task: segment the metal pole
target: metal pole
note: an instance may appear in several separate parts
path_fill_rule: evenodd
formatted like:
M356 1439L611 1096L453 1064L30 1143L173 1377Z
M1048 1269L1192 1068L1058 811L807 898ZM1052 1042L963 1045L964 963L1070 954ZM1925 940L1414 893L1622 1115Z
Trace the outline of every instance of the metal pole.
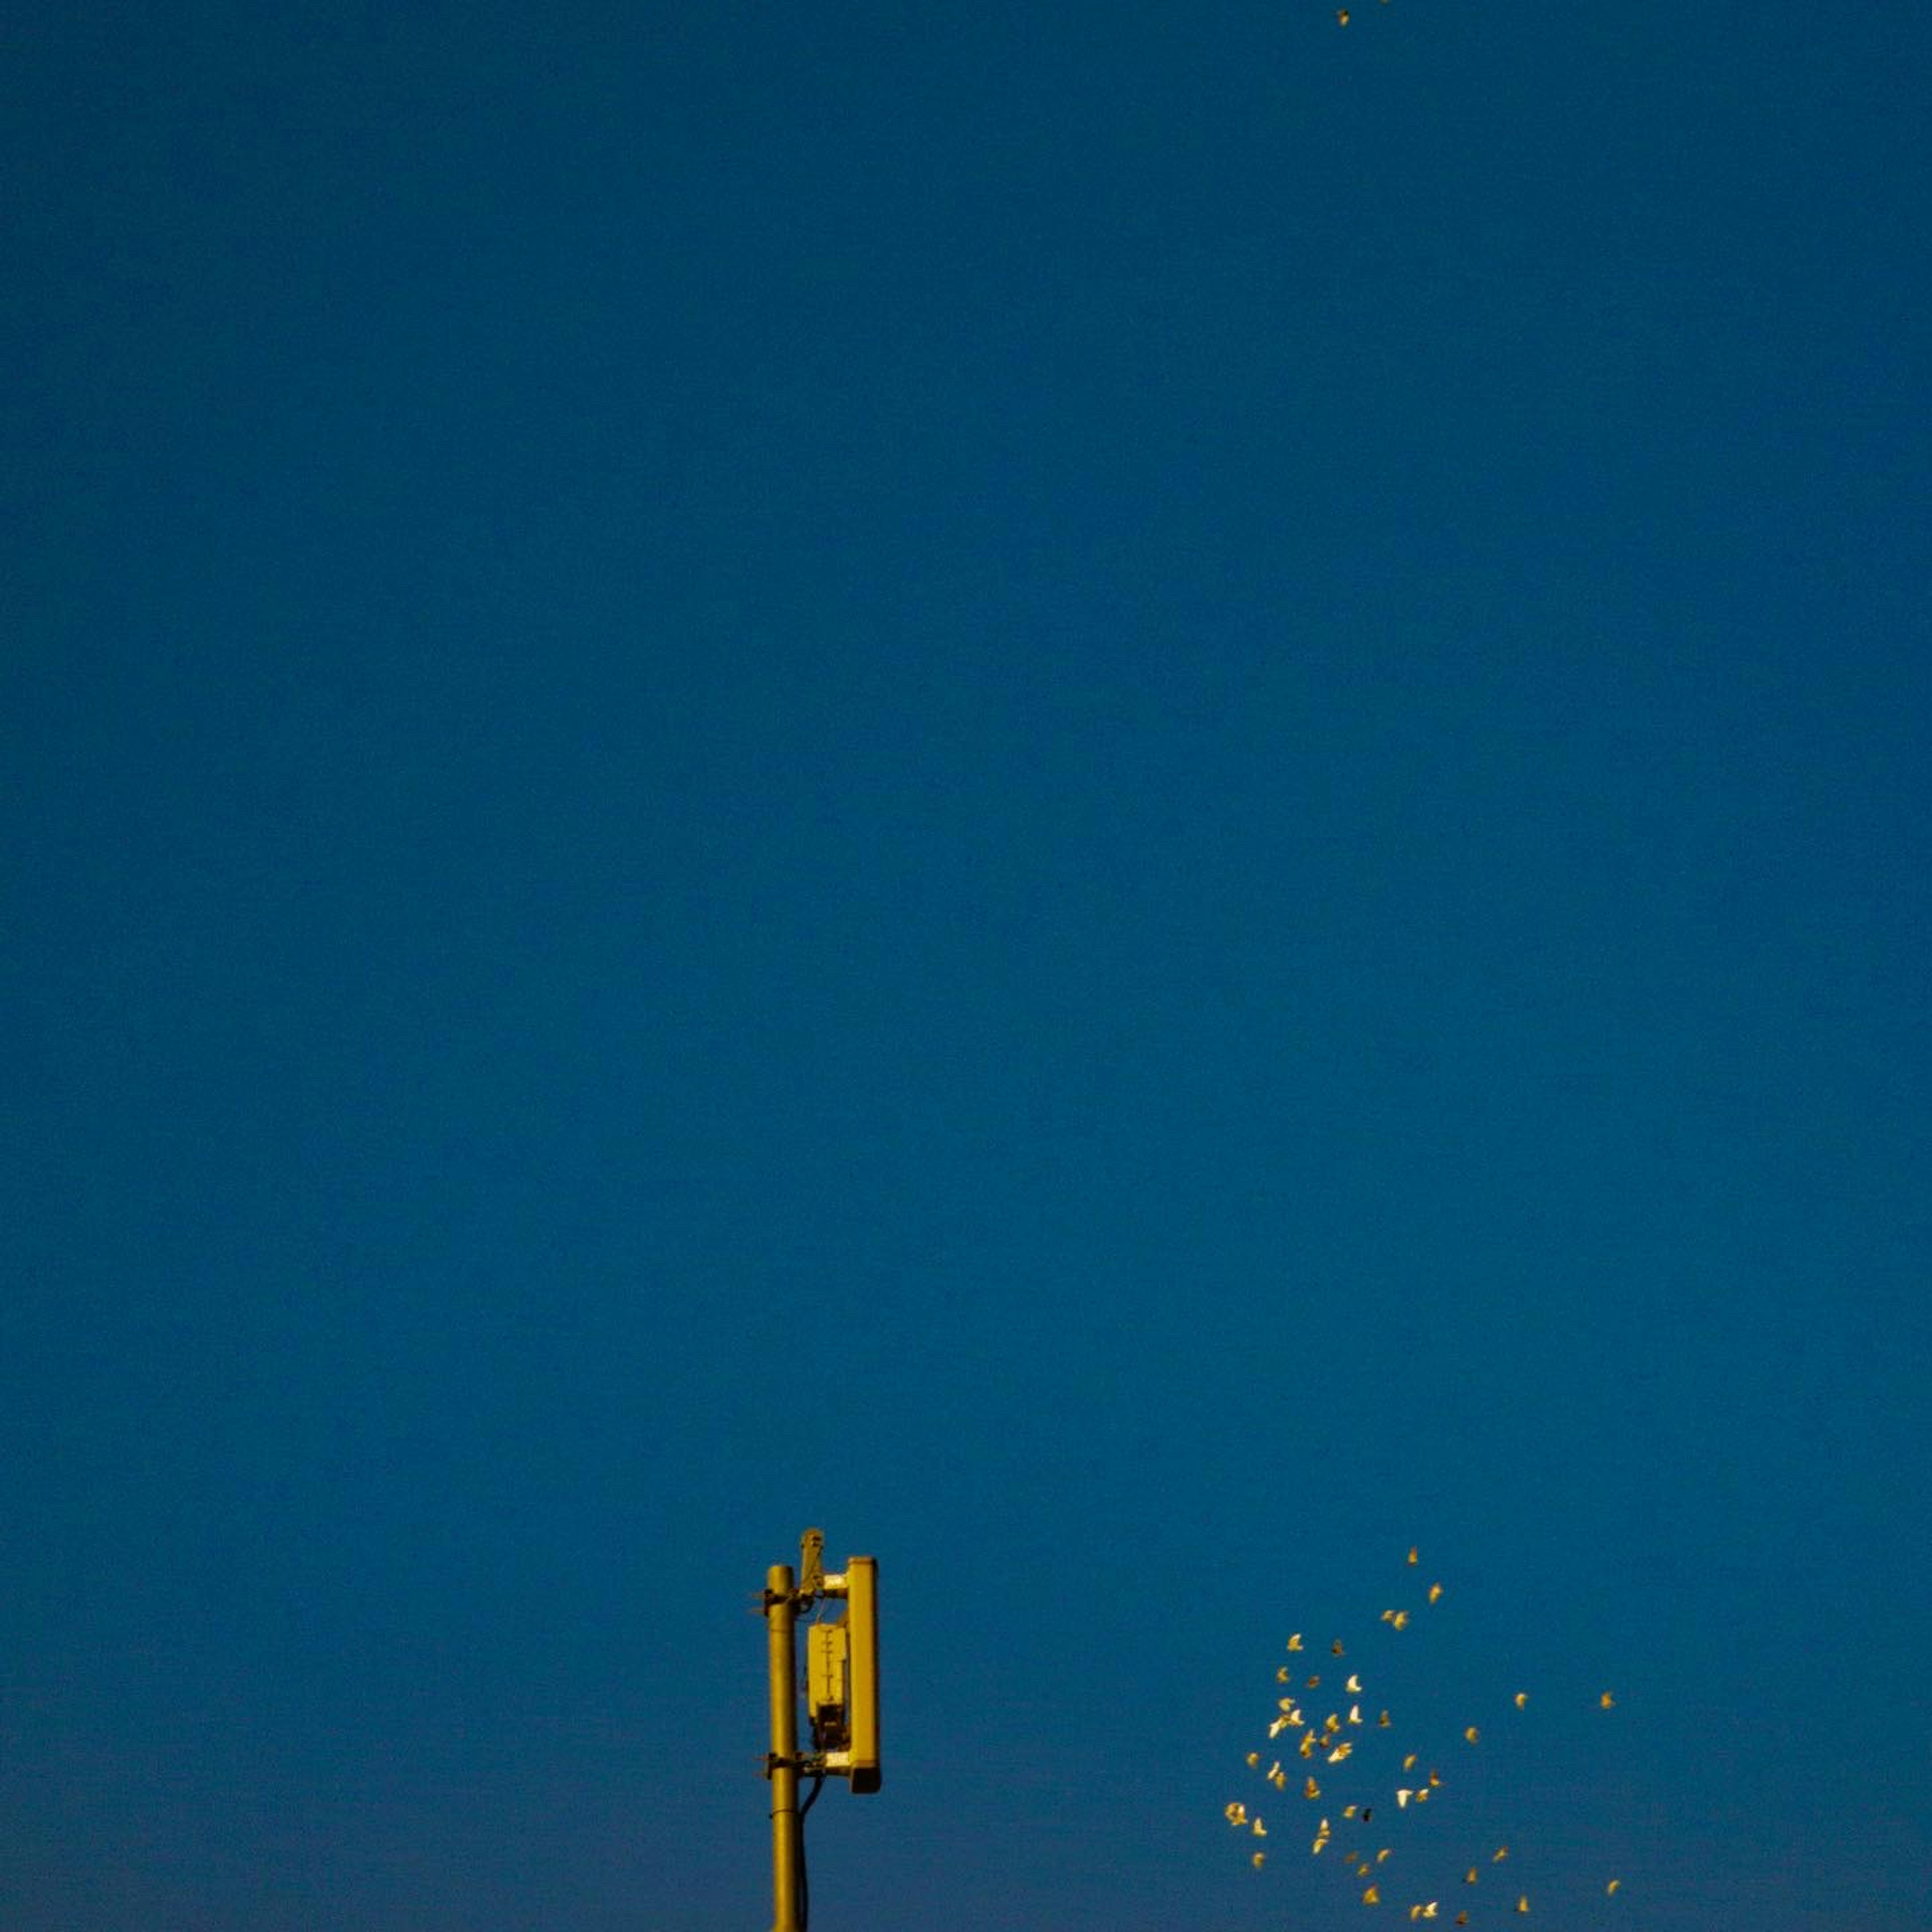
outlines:
M803 1932L799 1910L802 1827L798 1808L797 1730L794 1594L795 1580L792 1567L779 1564L768 1569L765 1603L768 1630L771 1737L770 1768L771 1782L775 1917L772 1932Z

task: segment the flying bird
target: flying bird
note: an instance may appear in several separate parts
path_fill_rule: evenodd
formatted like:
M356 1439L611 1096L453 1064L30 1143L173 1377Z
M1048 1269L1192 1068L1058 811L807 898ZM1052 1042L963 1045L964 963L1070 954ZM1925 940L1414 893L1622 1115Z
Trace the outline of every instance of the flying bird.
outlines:
M1275 1682L1291 1692L1279 1696L1267 1728L1270 1741L1292 1728L1304 1732L1297 1742L1299 1756L1307 1761L1319 1750L1331 1768L1350 1759L1357 1743L1344 1729L1364 1725L1364 1706L1360 1701L1345 1702L1318 1721L1304 1712L1292 1693L1294 1666L1283 1663L1275 1671ZM1376 1880L1379 1867L1400 1846L1384 1846L1372 1854L1353 1843L1336 1855L1341 1866L1366 1886L1360 1895L1364 1906L1382 1903ZM1419 1751L1400 1754L1401 1772L1417 1781L1394 1790L1399 1811L1420 1806L1444 1786L1438 1769L1419 1770ZM1236 1799L1224 1808L1228 1824L1263 1840L1270 1834L1263 1820ZM1366 1826L1375 1814L1372 1805L1351 1801L1339 1809L1345 1821ZM1380 1620L1400 1632L1408 1628L1412 1611L1393 1606L1380 1612ZM1326 1850L1334 1834L1330 1820L1323 1817L1310 1845L1312 1856ZM1261 1774L1274 1789L1286 1792L1291 1780L1277 1758ZM1430 1899L1410 1905L1412 1920L1437 1918L1438 1902ZM1360 1700L1364 1684L1359 1670L1350 1670L1343 1684L1348 1698ZM1320 1800L1323 1788L1311 1769L1302 1789L1305 1801ZM1426 1600L1432 1606L1443 1600L1447 1586L1438 1580L1426 1586ZM1430 1652L1430 1640L1420 1635L1409 1656L1426 1664ZM1470 1747L1480 1743L1482 1726L1473 1722L1463 1726L1462 1738ZM1346 1655L1346 1634L1332 1637L1329 1654L1337 1660ZM1300 1653L1306 1646L1304 1633L1296 1631L1286 1642L1288 1653ZM1509 1694L1516 1712L1526 1710L1530 1693L1520 1690ZM1392 1712L1384 1707L1377 1712L1376 1728L1393 1729ZM1260 1772L1262 1753L1251 1750L1244 1755L1247 1769ZM1598 1695L1599 1708L1610 1712L1618 1700L1606 1689ZM1510 1858L1510 1846L1502 1844L1490 1855L1493 1864ZM1304 1678L1307 1693L1319 1691L1322 1676L1313 1672ZM1515 1901L1515 1912L1526 1916L1531 1909L1527 1891ZM1480 1868L1472 1865L1463 1876L1466 1886L1478 1883ZM1604 1885L1605 1895L1616 1896L1622 1880L1612 1876ZM1407 1564L1419 1566L1419 1546L1409 1546ZM1469 1924L1472 1913L1466 1910L1454 1916L1459 1928ZM1259 1870L1267 1854L1256 1849L1251 1862ZM1520 1876L1534 1879L1534 1858ZM1350 10L1344 5L1337 16L1346 25ZM1398 1840L1408 1826L1397 1826Z

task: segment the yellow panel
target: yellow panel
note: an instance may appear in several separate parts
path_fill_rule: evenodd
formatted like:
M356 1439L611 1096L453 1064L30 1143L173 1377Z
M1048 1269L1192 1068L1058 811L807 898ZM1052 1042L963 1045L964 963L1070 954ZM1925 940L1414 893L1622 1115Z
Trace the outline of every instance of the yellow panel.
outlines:
M808 1626L808 1704L814 1719L827 1711L840 1711L846 1702L847 1633L843 1623L821 1621Z
M850 1685L848 1718L850 1790L856 1793L876 1792L880 1787L879 1662L877 1562L871 1557L849 1557L847 1568L847 1624Z

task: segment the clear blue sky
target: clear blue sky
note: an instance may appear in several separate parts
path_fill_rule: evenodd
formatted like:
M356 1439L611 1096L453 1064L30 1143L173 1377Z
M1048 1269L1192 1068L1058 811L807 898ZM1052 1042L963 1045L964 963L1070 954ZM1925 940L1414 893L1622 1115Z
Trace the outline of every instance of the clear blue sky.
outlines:
M1932 1922L1928 1060L1928 189L1922 8L1426 1L1148 6L70 4L16 10L0 71L7 196L0 290L0 1918L14 1932L752 1932L769 1924L760 1583L808 1522L883 1566L888 1762L876 1799L831 1790L811 1820L816 1932L1309 1932L1382 1922L1298 1850L1255 1874L1224 1827L1288 1630L1370 1628L1412 1541L1450 1588L1414 1666L1431 1686L1536 1684L1540 1728L1491 1797L1534 1820L1556 1924L1655 1932L1892 1932Z

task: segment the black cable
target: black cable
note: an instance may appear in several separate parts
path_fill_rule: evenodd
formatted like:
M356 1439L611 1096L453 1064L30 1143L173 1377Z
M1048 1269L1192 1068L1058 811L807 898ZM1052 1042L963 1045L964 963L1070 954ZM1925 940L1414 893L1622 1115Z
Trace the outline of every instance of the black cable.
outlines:
M826 1776L822 1768L815 1774L812 1791L797 1812L797 1854L800 1932L808 1932L810 1904L808 1872L805 1843L804 1820L820 1794ZM807 1626L818 1621L824 1614L824 1599L818 1599L812 1605ZM815 1750L820 1746L817 1718L812 1719L812 1740ZM809 1684L808 1669L804 1674L806 1683Z
M808 1932L810 1905L808 1870L805 1845L804 1820L819 1796L825 1778L822 1772L816 1775L811 1793L797 1813L798 1825L798 1878L800 1932Z

